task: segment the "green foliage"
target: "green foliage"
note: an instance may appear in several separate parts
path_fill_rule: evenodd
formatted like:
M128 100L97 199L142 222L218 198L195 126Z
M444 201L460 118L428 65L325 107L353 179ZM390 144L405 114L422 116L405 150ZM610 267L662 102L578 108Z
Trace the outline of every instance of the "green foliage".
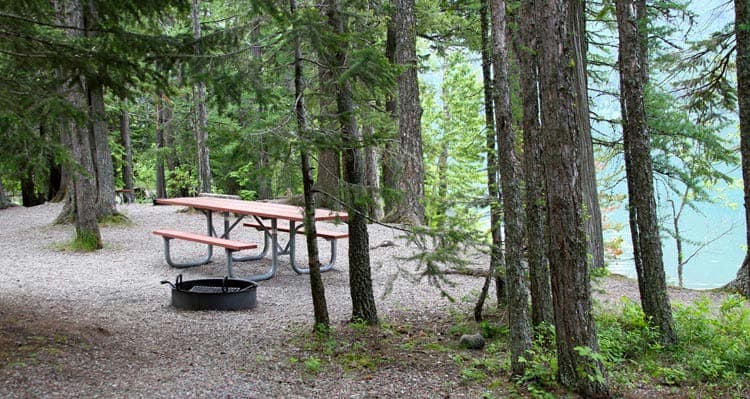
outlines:
M99 235L94 232L89 231L85 230L79 230L71 243L67 245L67 249L74 251L83 252L92 252L102 248L102 244Z

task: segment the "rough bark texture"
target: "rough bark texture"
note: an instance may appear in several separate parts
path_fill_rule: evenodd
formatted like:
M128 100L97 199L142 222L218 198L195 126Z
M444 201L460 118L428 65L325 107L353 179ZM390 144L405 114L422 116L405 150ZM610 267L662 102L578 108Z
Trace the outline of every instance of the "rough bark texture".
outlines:
M510 332L511 370L514 375L523 375L526 363L518 360L523 357L528 357L528 352L531 347L531 332L528 303L527 272L522 262L524 242L523 213L517 157L515 151L515 138L512 126L512 116L510 100L510 87L507 64L508 60L506 33L506 4L504 0L495 0L490 3L493 51L492 57L494 90L495 119L498 147L498 167L500 171L501 187L503 201L506 260L506 278L508 293L508 321Z
M743 286L746 294L750 299L750 270L748 266L750 255L750 2L746 0L735 0L735 30L737 46L736 66L737 72L737 93L739 109L740 133L740 149L742 161L742 172L744 187L744 201L746 224L746 244L748 251L745 260L737 275L737 284L742 291Z
M617 12L619 45L620 86L624 149L629 200L630 227L634 251L634 261L638 277L643 311L652 324L658 328L661 334L661 342L666 345L676 342L676 334L673 328L671 308L668 296L664 269L653 185L653 167L650 155L650 137L647 125L644 101L645 75L642 70L645 66L645 60L640 43L646 38L639 28L639 20L643 17L637 14L636 0L617 0Z
M505 302L504 282L500 282L503 278L504 255L502 249L502 238L501 229L502 215L498 184L498 173L493 98L493 86L491 70L492 66L492 53L489 29L489 0L481 0L480 15L482 50L482 67L485 115L486 161L489 205L490 209L490 230L492 239L490 251L490 259L489 272L486 278L474 309L474 319L478 322L482 320L482 313L484 302L487 296L492 278L495 277L497 289L496 293L498 305Z
M585 4L583 0L576 0L571 2L571 11L569 15L570 30L576 34L570 35L576 50L575 66L578 70L575 78L577 122L581 132L580 137L579 167L581 171L582 186L586 213L585 223L589 253L592 257L592 268L604 267L604 248L601 215L596 178L596 170L590 124L586 66L586 56L587 48L585 40Z
M562 385L574 389L586 397L605 397L609 395L603 364L589 356L582 356L575 348L583 347L597 353L599 349L591 308L591 294L585 224L585 215L578 162L581 130L577 123L575 76L578 72L573 62L578 56L570 36L577 34L569 31L568 14L572 10L571 2L576 0L540 0L536 2L538 19L536 25L540 33L539 60L540 90L544 153L543 158L545 173L549 241L548 256L550 265L558 360L558 377Z
M88 90L89 114L90 122L89 127L90 131L91 149L93 157L94 166L96 173L97 195L96 205L98 218L102 218L117 214L115 198L114 168L111 150L109 144L109 131L107 127L103 90L101 84L90 84Z
M532 324L537 326L544 322L552 325L554 321L549 267L546 255L547 248L544 189L544 175L542 166L541 126L539 114L538 69L537 54L538 34L535 22L534 0L522 2L520 10L519 19L528 23L519 23L519 30L514 45L521 70L525 72L520 74L523 114L522 124L524 136L524 172L526 192L525 202L526 218L526 241L527 249L526 256L529 267Z
M196 143L197 164L199 192L211 192L212 179L210 167L209 150L207 142L208 140L206 98L206 87L204 81L198 81L195 86L196 95L194 132ZM201 39L200 12L199 0L192 0L192 13L193 35L196 40ZM196 45L195 50L197 54L200 54L200 47Z
M133 167L132 150L130 128L130 116L126 106L123 104L120 115L120 138L125 152L121 171L123 181L124 189L132 191L126 192L124 196L126 202L130 203L134 202L134 184Z
M344 178L347 185L347 195L349 236L349 280L352 303L352 321L360 320L370 324L378 324L377 311L373 293L369 251L369 238L366 217L367 208L366 193L364 189L364 166L360 149L362 144L357 134L357 124L355 119L351 85L349 81L339 79L340 75L347 68L346 60L349 46L343 44L332 52L330 63L333 69L331 77L336 84L336 96L337 112L343 146ZM334 34L344 38L348 31L344 15L338 8L335 0L327 0L327 17Z
M315 219L315 200L313 190L314 181L309 148L305 144L301 148L301 162L305 216L304 220L305 232L308 254L308 263L314 314L314 325L317 330L327 330L330 324L325 293L325 289L321 275L317 241L317 235ZM294 65L295 109L295 114L299 136L303 139L304 144L307 137L307 129L303 79L302 56L300 40L297 32L295 30L294 35L295 59ZM296 0L289 0L291 15L296 17Z
M102 240L97 221L96 197L97 191L94 165L92 157L91 146L88 127L73 119L65 122L63 134L67 136L66 142L70 145L71 158L81 167L72 172L72 191L71 195L74 212L76 238L87 242L98 248L102 248ZM84 22L83 7L79 0L68 0L57 3L57 11L59 20L68 28L65 33L69 36L80 36L84 30ZM77 76L64 87L65 97L72 107L84 111L88 109L86 79L82 76Z
M398 144L389 147L387 179L383 183L398 185L386 187L398 191L398 200L388 206L387 220L415 225L424 224L424 170L422 154L421 121L422 110L420 103L417 70L415 0L392 0L392 17L389 26L389 34L393 48L393 62L406 68L398 78L398 127L399 135Z
M329 209L340 209L341 205L339 201L341 197L341 178L341 159L339 151L331 150L320 150L318 157L318 169L316 185L316 190L320 192L315 201L322 206Z

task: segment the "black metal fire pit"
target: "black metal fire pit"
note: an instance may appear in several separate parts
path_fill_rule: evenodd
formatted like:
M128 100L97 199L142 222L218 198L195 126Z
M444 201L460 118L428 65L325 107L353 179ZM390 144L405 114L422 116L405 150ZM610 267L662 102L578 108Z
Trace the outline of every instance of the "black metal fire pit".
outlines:
M240 279L228 278L203 279L182 281L182 274L178 275L174 284L169 281L161 281L162 284L169 284L172 288L171 303L175 308L189 310L240 310L251 309L256 306L256 291L257 285L254 281Z

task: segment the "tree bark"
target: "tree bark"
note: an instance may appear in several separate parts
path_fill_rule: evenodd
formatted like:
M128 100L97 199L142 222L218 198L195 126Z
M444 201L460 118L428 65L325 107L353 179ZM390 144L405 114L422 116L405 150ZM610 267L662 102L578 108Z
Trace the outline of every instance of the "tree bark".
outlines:
M394 62L406 68L398 78L398 121L399 139L397 148L391 150L396 152L390 166L397 177L398 201L390 208L387 220L421 226L424 222L424 168L422 154L421 121L422 110L420 104L417 68L415 4L415 0L391 0L393 12L391 22L394 35Z
M380 193L380 184L378 172L379 167L377 147L374 145L369 145L364 148L365 166L365 182L369 195L369 216L372 220L379 221L384 218L383 202ZM366 127L364 134L364 143L371 143L370 137L375 133L373 127Z
M552 325L554 321L549 267L546 255L547 247L544 189L544 174L542 168L541 125L539 113L538 68L537 54L538 44L537 28L535 24L535 4L533 0L522 2L519 15L519 31L514 46L521 70L520 79L523 113L522 125L524 136L523 146L524 150L524 170L526 193L525 201L526 211L526 237L527 251L526 255L529 267L532 323L535 327L544 322Z
M748 265L750 257L750 5L747 0L735 0L735 24L736 46L737 94L739 109L740 145L742 172L744 187L744 200L746 227L746 241L747 253L744 261L737 274L736 283L744 286L745 293L750 299L750 269ZM744 280L746 284L740 284ZM744 288L741 286L740 291Z
M492 239L491 243L489 272L481 291L474 310L474 319L478 322L482 320L482 313L483 305L489 289L490 283L494 276L496 284L496 296L498 305L506 302L505 284L503 279L504 271L504 256L502 244L502 213L498 182L498 171L493 98L494 87L491 70L492 66L492 44L490 38L489 0L481 0L480 15L482 50L481 49L485 116L486 160L489 204L490 212L490 230Z
M671 308L667 291L653 185L653 168L650 152L650 136L647 124L644 100L646 82L642 80L647 76L642 70L645 66L645 59L641 49L641 44L647 37L639 28L643 16L637 14L636 2L646 0L617 0L616 4L619 36L619 54L621 102L624 151L629 199L630 227L634 250L634 260L638 279L642 305L646 318L660 331L662 344L670 345L676 342L676 333L673 328Z
M510 100L510 85L507 66L508 60L506 29L506 0L495 0L490 3L493 50L492 61L494 76L494 84L495 124L497 133L498 153L498 167L500 171L501 188L503 200L508 301L509 346L511 351L511 370L514 375L523 375L527 363L519 359L529 356L528 352L531 348L531 333L528 304L527 272L522 262L524 242L523 215L517 157L515 151L515 138L512 126L512 116Z
M112 153L109 144L109 132L107 126L103 91L103 87L97 83L89 84L88 93L89 112L90 124L89 123L92 156L96 173L97 195L96 205L98 218L104 218L117 214L115 199L114 166L112 159Z
M134 182L133 167L132 150L130 128L130 115L126 105L124 103L121 108L120 117L120 137L125 153L125 158L122 167L122 177L125 190L131 190L125 192L124 195L126 202L130 203L134 202Z
M580 141L580 155L579 164L586 214L585 224L587 237L588 250L592 258L592 268L604 267L604 248L601 215L596 178L596 170L590 124L586 65L587 49L585 38L585 2L581 0L571 1L571 11L569 15L570 31L576 33L570 37L577 50L574 62L577 69L575 82L576 98L577 123L581 130Z
M536 4L537 25L540 41L539 46L540 106L544 147L543 162L545 173L547 213L549 241L548 254L550 266L558 359L558 377L562 385L576 390L585 397L608 397L609 391L602 363L594 358L580 354L576 348L599 353L599 348L592 313L588 251L585 227L585 215L579 165L581 128L578 124L576 105L577 93L576 86L578 70L570 61L580 58L571 36L578 34L569 30L568 17L574 8L571 3L579 0L539 0Z
M165 166L165 150L166 144L165 140L167 119L166 114L168 112L168 108L166 105L167 100L166 95L160 94L157 98L155 103L156 119L156 133L155 131L156 151L155 171L156 175L156 198L167 198Z
M303 186L305 216L304 220L305 232L308 254L308 263L314 314L314 329L318 331L327 331L330 325L324 286L321 274L317 242L317 236L315 220L315 200L313 190L314 181L310 156L310 151L307 145L307 130L303 80L302 57L300 39L298 33L294 30L295 60L294 64L295 114L299 136L302 138L301 157L301 163ZM297 17L295 0L290 0L290 9L293 19Z
M2 179L0 179L0 209L4 209L9 207L14 206L14 205L7 196L4 187L2 183Z
M96 201L97 191L95 178L96 174L92 158L91 145L89 138L89 129L71 117L65 124L63 134L68 136L64 141L69 144L72 158L80 168L71 172L72 184L71 200L74 210L74 217L76 232L76 239L86 243L93 248L102 248L102 241L97 219L97 212ZM65 33L70 37L80 37L84 31L84 13L83 6L79 0L68 0L57 3L57 12L61 23L68 27ZM69 80L67 86L63 89L65 97L72 107L84 112L88 109L86 80L85 76L77 76L73 80Z
M199 192L211 193L212 180L210 166L210 160L208 144L206 97L206 87L204 81L198 81L195 86L196 93L194 134L196 142L197 164ZM193 35L196 40L201 40L200 11L199 0L192 0L192 13ZM197 43L194 50L198 56L201 53L199 45Z
M347 197L349 234L349 277L352 302L352 321L360 320L370 324L378 324L378 317L373 292L369 253L369 239L366 220L367 202L363 200L367 194L364 189L363 161L360 149L363 145L357 134L357 125L354 113L351 82L339 78L347 66L348 43L342 43L333 52L329 65L332 66L331 77L337 89L336 98L338 119L343 147L344 176L347 187ZM334 34L340 37L346 37L348 30L344 14L338 7L336 0L327 0L327 17Z

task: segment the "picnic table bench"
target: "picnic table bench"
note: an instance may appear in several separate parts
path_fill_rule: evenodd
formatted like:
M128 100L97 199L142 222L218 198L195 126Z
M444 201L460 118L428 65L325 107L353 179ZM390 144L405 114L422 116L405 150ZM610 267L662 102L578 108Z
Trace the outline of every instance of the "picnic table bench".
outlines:
M321 229L316 226L316 236L324 239L330 243L331 253L329 262L326 264L321 264L320 270L323 272L331 269L335 265L337 250L337 240L349 237L348 232L344 232L332 230ZM244 226L253 228L264 232L264 254L266 250L265 247L268 243L271 228L270 221L262 219L244 223ZM277 231L292 233L293 230L288 221L278 221L276 227ZM285 249L279 248L281 254L287 254L289 251L289 245L293 245L293 241L290 235L290 239ZM304 225L300 224L294 228L294 233L304 234ZM294 258L290 261L294 264ZM295 264L295 270L297 269Z
M244 250L257 248L257 244L198 234L174 230L165 229L153 231L153 234L162 236L164 240L165 260L171 266L177 268L184 268L197 266L209 263L212 255L212 246L224 247L227 257L227 272L229 277L233 277L232 264L232 256L234 252ZM206 244L208 245L207 254L206 258L198 261L179 263L175 262L171 259L170 242L173 239L178 239Z

